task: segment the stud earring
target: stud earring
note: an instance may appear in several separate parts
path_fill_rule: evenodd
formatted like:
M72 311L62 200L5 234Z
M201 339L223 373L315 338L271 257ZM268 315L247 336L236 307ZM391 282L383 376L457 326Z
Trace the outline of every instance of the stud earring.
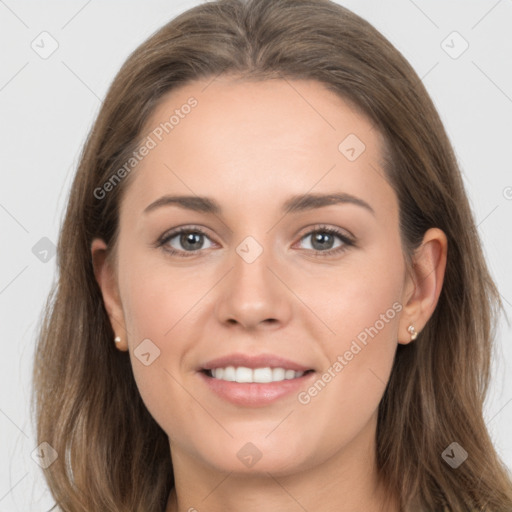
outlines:
M418 334L418 333L413 325L410 325L407 329L411 336L411 340L413 341L417 338Z
M116 344L121 342L121 340L120 336L116 336L114 340Z

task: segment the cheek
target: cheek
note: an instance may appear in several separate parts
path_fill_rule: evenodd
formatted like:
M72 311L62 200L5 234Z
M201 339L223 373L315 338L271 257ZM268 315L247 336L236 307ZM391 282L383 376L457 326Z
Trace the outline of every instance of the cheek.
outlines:
M212 286L206 276L192 270L178 269L170 270L166 263L147 265L144 257L133 255L120 263L120 289L127 332L133 373L140 394L148 410L152 416L167 433L177 437L186 437L184 431L181 418L189 418L192 423L201 423L203 410L190 410L190 396L183 385L183 371L189 371L186 361L197 337L195 331L200 323L201 303L197 303ZM149 352L149 357L142 355Z
M397 319L402 306L396 301L393 305L383 297L379 300L372 295L372 305L368 299L363 313L353 314L340 319L335 325L336 335L325 338L324 350L327 357L326 365L311 385L301 391L297 397L299 412L298 417L304 417L314 431L322 432L322 439L318 441L317 450L319 456L333 450L333 447L342 448L350 445L376 418L378 407L385 390L393 364L397 343Z
M187 323L193 315L187 301L183 299L183 294L169 289L163 280L140 274L136 279L132 277L124 290L130 297L125 303L125 315L128 328L129 353L133 373L139 393L146 407L153 418L170 437L186 438L182 419L190 415L190 397L181 383L183 379L181 372L182 362L188 351L190 340L185 336Z
M380 345L385 344L385 340L392 340L392 345L397 341L399 313L402 309L401 301L405 266L399 243L396 244L375 244L375 248L362 252L353 252L338 268L329 267L306 279L302 278L302 284L298 294L323 323L326 327L321 330L324 345L328 354L335 354L348 349L351 341L358 338L361 343L374 338L382 341Z
M338 433L343 432L346 440L358 433L374 414L383 395L392 367L397 345L399 319L403 306L400 301L405 268L402 253L394 248L390 248L377 254L358 259L358 267L335 273L323 282L322 294L318 288L311 288L307 296L308 303L329 328L331 332L324 328L322 337L325 366L314 385L304 390L298 399L312 417L330 419L334 428L325 430L333 435L331 442L343 443Z
M133 255L130 259L126 259L124 267L124 274L120 263L120 275L124 276L120 284L124 314L129 336L135 345L143 338L155 339L155 343L165 343L167 339L171 337L176 327L184 319L189 320L190 315L194 316L194 306L200 297L208 290L207 280L192 269L178 268L170 269L165 260L155 263L154 258L149 265L146 259L141 256Z

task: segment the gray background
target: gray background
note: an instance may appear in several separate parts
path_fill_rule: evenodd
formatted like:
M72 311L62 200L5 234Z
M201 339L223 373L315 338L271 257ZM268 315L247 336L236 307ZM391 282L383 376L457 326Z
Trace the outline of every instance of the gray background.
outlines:
M170 19L199 1L30 1L0 0L0 176L0 231L2 238L0 274L0 511L43 511L53 504L32 453L36 447L34 429L29 412L29 396L35 334L46 295L55 276L55 258L43 252L49 246L46 237L55 244L69 188L82 145L110 82L128 54L154 31ZM492 273L499 286L508 316L512 313L512 248L510 222L512 218L512 37L512 0L383 0L344 0L340 2L373 23L409 60L423 80L441 114L459 160ZM512 469L512 367L511 328L502 318L498 339L499 350L485 417L496 446L508 467ZM47 57L52 44L59 44L56 51Z

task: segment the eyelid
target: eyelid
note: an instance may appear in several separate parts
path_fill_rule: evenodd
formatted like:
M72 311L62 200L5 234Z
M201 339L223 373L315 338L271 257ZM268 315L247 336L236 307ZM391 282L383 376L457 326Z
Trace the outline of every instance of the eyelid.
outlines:
M349 232L341 228L322 224L318 224L313 226L309 226L304 229L308 230L300 236L297 243L299 243L305 238L311 236L315 233L320 232L328 233L333 236L338 237L341 242L341 245L337 247L322 251L318 250L304 249L298 249L315 258L319 257L322 258L326 258L339 256L350 248L353 247L357 247L356 242L356 238Z
M203 227L196 225L187 225L178 226L168 230L161 235L153 245L154 248L160 249L170 256L185 257L192 257L205 252L205 249L198 249L194 251L187 251L173 248L167 245L172 239L184 232L186 233L191 232L198 233L206 237L214 245L218 245L206 231Z
M170 239L183 232L197 232L211 239L211 237L208 233L205 228L199 225L189 224L184 224L186 225L177 226L166 231L158 238L156 244L164 243Z
M325 232L330 234L339 238L342 243L341 246L323 251L307 249L300 249L315 256L333 256L345 251L349 247L356 246L355 237L349 232L341 228L322 224L316 224L302 229L306 230L300 235L298 240L294 245L308 236L310 236L317 232ZM190 256L194 256L206 251L205 249L199 249L192 251L179 250L172 248L164 247L169 241L182 233L194 232L203 235L214 244L219 245L208 233L202 226L196 225L181 225L167 231L159 237L154 245L158 248L161 248L171 255L179 255L185 257Z
M338 236L343 239L355 244L356 237L352 233L346 229L331 225L327 224L314 224L300 230L299 233L303 232L303 234L297 235L300 240L306 236L311 234L315 232L324 231L330 232Z

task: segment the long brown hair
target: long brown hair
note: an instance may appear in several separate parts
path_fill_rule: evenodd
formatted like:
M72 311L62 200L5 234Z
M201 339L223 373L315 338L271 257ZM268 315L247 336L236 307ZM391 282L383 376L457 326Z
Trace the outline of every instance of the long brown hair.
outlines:
M165 93L195 79L212 79L221 74L233 74L249 80L313 79L353 104L376 125L386 140L386 177L396 192L400 209L400 226L405 258L409 258L429 227L438 227L446 233L449 246L445 282L436 310L416 342L398 348L392 374L379 408L377 436L377 467L390 491L399 497L403 511L415 503L428 511L512 510L512 487L509 474L494 450L483 419L482 408L488 384L494 324L501 306L499 295L486 267L477 233L454 154L439 117L419 77L400 53L371 25L348 10L327 0L218 0L192 8L165 25L129 57L112 84L84 148L72 187L58 245L58 280L48 302L35 354L33 403L39 442L47 441L60 455L44 472L48 487L63 511L163 511L174 479L167 435L149 414L138 392L127 353L117 352L112 341L114 336L93 271L90 250L92 238L101 237L112 248L117 235L120 198L130 179L121 180L104 198L94 193L122 167L143 137L142 128ZM453 470L440 455L454 441L469 454L467 461Z

